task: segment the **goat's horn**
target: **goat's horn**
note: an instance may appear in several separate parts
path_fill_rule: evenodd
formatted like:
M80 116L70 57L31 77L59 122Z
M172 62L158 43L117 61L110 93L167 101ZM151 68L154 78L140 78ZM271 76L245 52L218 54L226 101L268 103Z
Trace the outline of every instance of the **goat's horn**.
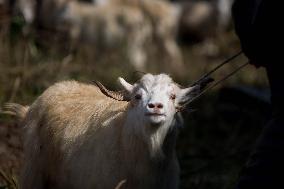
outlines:
M94 82L101 91L104 94L109 97L119 101L129 101L129 98L126 98L125 91L112 91L107 89L103 84L98 81L94 81Z

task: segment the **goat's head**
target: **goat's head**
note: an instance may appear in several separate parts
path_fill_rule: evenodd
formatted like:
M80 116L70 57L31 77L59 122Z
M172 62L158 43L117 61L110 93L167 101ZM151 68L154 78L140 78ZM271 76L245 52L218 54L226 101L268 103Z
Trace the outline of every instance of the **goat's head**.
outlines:
M157 127L164 124L166 122L170 122L174 119L174 115L179 111L179 107L184 103L191 99L199 90L199 86L197 86L186 88L180 88L180 86L174 82L172 80L169 76L165 74L155 75L150 74L146 74L136 83L132 85L127 82L122 78L119 78L119 81L124 88L127 92L128 98L132 106L132 111L136 112L137 116L138 116L144 120L143 122L153 127Z
M166 74L155 75L149 74L145 74L140 80L132 85L122 78L119 78L119 82L123 87L125 91L115 92L109 91L103 87L99 82L97 84L103 93L110 97L120 100L127 100L130 104L127 115L128 127L129 125L128 131L132 134L142 137L150 146L150 152L152 156L156 156L158 154L162 154L161 148L164 140L170 128L171 128L175 125L176 115L182 105L190 100L195 95L199 92L199 86L197 85L193 87L186 88L182 88L177 84Z

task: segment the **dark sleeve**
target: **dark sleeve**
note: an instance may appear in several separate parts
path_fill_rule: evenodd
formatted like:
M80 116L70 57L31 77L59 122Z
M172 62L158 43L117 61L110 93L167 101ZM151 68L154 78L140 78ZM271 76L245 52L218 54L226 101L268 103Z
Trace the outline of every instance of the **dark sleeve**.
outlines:
M269 0L236 0L233 5L232 9L232 13L235 29L236 32L240 40L243 51L250 60L252 64L259 66L267 66L272 64L276 64L278 59L282 53L279 49L279 45L283 46L283 23L284 11L280 9L281 5L281 1Z

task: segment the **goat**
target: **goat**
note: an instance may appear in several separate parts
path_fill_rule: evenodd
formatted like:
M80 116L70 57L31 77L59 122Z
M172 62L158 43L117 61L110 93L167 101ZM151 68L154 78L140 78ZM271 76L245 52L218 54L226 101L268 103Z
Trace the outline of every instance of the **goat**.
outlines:
M218 37L221 42L224 37L224 33L228 30L230 26L231 16L231 6L234 0L198 0L200 1L192 0L185 0L187 1L180 0L177 4L182 7L180 19L178 36L181 41L190 44L194 44L199 43L204 47L200 49L202 54L212 56L216 56L220 50L219 45L215 42Z
M105 189L111 189L121 182L123 188L134 189L151 189L155 188L166 189L174 189L178 187L179 177L179 168L175 150L175 146L177 135L177 126L182 120L178 112L180 107L200 91L200 85L186 88L182 88L177 84L166 74L153 75L145 74L139 81L132 85L122 78L118 79L124 90L119 92L110 91L98 82L98 87L93 85L80 83L73 81L66 81L55 84L49 88L28 107L15 104L9 105L7 110L21 118L26 132L24 149L25 153L25 163L20 181L20 189L43 189L50 188L54 189L77 188L92 189L96 188Z

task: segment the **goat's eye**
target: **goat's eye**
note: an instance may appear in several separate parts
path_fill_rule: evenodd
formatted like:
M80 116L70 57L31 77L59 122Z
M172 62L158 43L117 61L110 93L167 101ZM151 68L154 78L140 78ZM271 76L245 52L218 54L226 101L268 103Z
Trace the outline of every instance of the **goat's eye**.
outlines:
M136 94L135 97L136 100L140 100L142 96L140 95L142 94Z
M175 100L176 99L176 95L175 94L171 94L170 97L171 100Z

